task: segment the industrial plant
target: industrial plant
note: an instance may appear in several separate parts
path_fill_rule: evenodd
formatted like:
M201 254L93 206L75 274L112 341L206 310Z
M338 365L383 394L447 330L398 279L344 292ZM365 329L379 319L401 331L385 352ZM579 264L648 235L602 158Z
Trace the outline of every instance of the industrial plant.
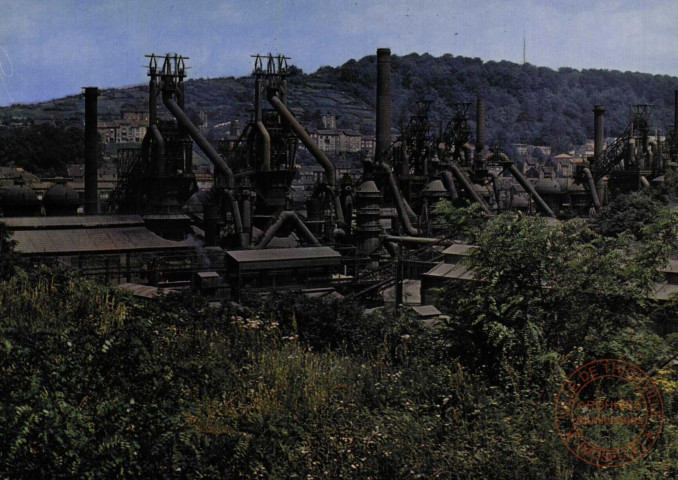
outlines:
M591 105L594 130L594 153L580 162L572 162L564 175L529 176L500 147L487 144L485 130L486 104L483 98L453 105L454 116L438 129L429 119L430 100L421 99L403 131L393 140L391 105L391 51L381 47L377 52L376 125L374 150L365 154L359 179L339 174L333 162L296 117L288 100L288 57L254 55L254 111L239 135L227 137L213 146L186 112L187 57L148 55L148 108L144 137L139 147L118 150L117 181L102 202L97 167L97 87L85 87L85 158L83 195L79 195L71 180L58 179L40 192L18 180L0 190L0 207L18 252L31 261L64 264L106 283L131 290L138 296L153 297L165 291L197 290L214 302L240 301L244 295L261 294L275 290L294 290L315 297L330 295L359 299L367 305L427 305L428 291L448 279L464 279L467 272L455 264L471 248L450 237L433 210L442 199L458 207L476 203L486 216L518 211L557 219L594 216L616 195L661 185L664 173L678 162L678 95L676 91L676 128L662 137L651 125L652 105L634 105L626 131L611 142L605 143L605 106ZM311 155L324 174L301 201L294 194L293 182L298 173L297 155L302 149ZM213 179L208 188L199 183L193 164L194 146L212 163ZM477 127L472 132L470 116Z

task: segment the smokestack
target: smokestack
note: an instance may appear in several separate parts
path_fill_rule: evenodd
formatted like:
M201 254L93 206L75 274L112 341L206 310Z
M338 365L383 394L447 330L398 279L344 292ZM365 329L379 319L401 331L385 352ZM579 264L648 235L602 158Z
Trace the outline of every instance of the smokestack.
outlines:
M97 136L97 101L99 92L97 87L85 87L85 192L85 201L84 210L86 215L94 215L99 214L98 189L97 154L96 150Z
M596 159L601 155L604 149L604 118L605 108L600 105L596 105L593 110L594 114L594 155Z
M675 91L674 106L674 139L678 139L678 90Z
M376 163L384 161L384 153L389 147L391 143L391 70L390 55L391 53L389 48L379 48L377 51L377 101L376 124L376 146L375 157Z
M483 152L485 144L485 103L483 97L477 97L477 107L476 130L476 137L475 154L476 160L482 160Z

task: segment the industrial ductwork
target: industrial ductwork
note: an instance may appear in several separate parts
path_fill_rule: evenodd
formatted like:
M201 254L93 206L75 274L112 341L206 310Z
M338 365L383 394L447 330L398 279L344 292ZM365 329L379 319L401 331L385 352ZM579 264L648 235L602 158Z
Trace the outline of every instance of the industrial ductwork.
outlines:
M530 194L544 214L545 213L548 217L556 218L556 216L549 206L537 192L530 182L528 181L509 158L505 153L492 153L487 159L488 162L493 162L502 163L506 165L510 165L508 169L521 186Z
M591 170L588 168L584 168L583 170L591 195L593 203L595 210L599 213L601 209L601 204L598 195L594 179Z
M320 246L319 242L305 224L301 220L294 211L282 211L275 223L268 228L264 234L261 240L255 249L262 249L266 247L285 223L290 223L295 226L305 239L314 246Z
M298 121L294 117L279 97L273 93L268 94L269 101L274 108L290 126L301 141L306 147L316 160L323 168L325 172L326 182L332 191L333 200L337 224L342 226L344 223L343 209L339 197L333 189L336 183L336 173L334 165L308 134Z
M604 142L604 119L605 107L598 105L596 105L593 110L594 114L594 157L596 160L600 158L603 152L605 147Z
M473 187L473 185L463 172L460 166L454 161L452 161L450 167L451 170L454 175L473 199L475 201L480 204L484 212L490 214L488 205L482 197Z
M387 164L382 162L380 166L387 176L387 181L395 202L399 219L404 229L408 235L414 236L418 236L420 233L417 228L413 227L406 209L405 203L392 170Z
M235 180L233 172L227 164L200 132L172 97L171 91L163 91L162 97L164 104L180 125L207 156L213 164L224 176L228 186L225 193L229 200L230 207L234 223L236 236L241 247L247 247L247 240L243 231L243 227L238 202L232 190L235 185Z

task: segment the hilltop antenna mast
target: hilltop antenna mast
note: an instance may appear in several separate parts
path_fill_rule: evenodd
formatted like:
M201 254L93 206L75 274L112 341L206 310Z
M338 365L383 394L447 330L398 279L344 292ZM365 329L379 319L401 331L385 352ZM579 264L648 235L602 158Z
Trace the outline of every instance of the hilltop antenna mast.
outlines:
M525 65L526 61L526 38L524 33L523 44L523 65Z

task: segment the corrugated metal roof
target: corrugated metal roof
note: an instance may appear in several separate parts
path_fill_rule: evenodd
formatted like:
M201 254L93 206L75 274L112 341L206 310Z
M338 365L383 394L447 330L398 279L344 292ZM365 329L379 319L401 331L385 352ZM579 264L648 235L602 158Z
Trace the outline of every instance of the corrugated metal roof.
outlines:
M424 276L448 279L453 280L474 280L475 278L469 268L461 264L454 264L440 263L429 271L424 273Z
M285 248L254 250L234 250L225 252L227 259L236 263L239 265L240 270L259 269L267 267L274 268L278 268L326 266L336 266L340 265L341 259L340 253L331 248L326 246L320 247Z
M678 285L671 284L665 283L660 283L655 285L654 291L649 295L651 299L666 301L670 298L671 295L678 293Z
M116 286L116 288L127 290L131 292L134 296L139 297L152 299L164 294L177 291L173 289L159 289L158 287L133 283L124 283Z
M22 230L35 229L39 230L50 229L102 228L118 227L125 226L143 226L144 222L141 216L135 215L94 215L90 216L36 217L10 217L0 218L0 220L7 225L10 230Z
M479 248L475 245L459 244L453 244L446 248L442 253L445 255L461 255L466 256L470 255L472 250Z
M416 313L422 317L428 317L437 316L441 314L441 313L435 306L431 305L422 305L420 306L415 306L409 307Z
M176 242L163 239L145 228L146 227L134 227L61 229L57 230L19 230L13 232L12 239L17 242L16 250L20 253L31 255L41 254L46 255L58 255L82 253L104 253L125 252L164 249L180 249L193 248L185 242Z

